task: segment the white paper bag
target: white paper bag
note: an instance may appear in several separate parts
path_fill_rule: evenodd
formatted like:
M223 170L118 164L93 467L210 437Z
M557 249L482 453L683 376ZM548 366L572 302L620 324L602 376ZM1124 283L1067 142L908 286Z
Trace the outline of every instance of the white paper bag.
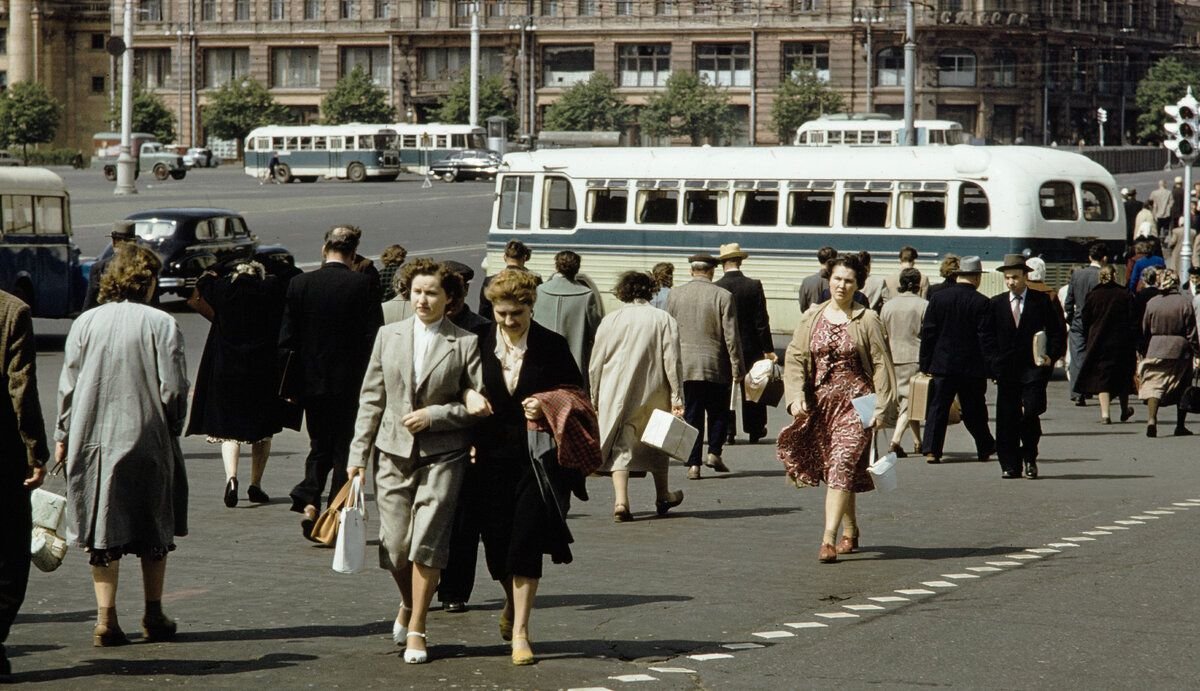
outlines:
M1039 331L1034 334L1032 344L1034 362L1035 366L1042 366L1048 357L1047 346L1047 335L1045 331Z
M877 399L876 394L872 393L866 395L854 398L851 401L862 422L864 428L870 428L874 415Z
M31 502L33 525L47 529L61 535L65 535L65 520L66 498L60 495L39 488L32 491L30 498Z
M896 467L897 463L897 458L894 452L889 453L882 457L875 458L876 449L873 435L870 453L872 461L868 467L868 471L872 477L875 487L881 491L892 491L897 488L898 480Z
M365 562L366 525L365 498L360 474L353 479L350 494L350 501L339 513L339 526L332 566L333 570L340 573L353 574L363 570Z
M686 461L690 455L699 431L682 420L663 410L654 410L641 438L641 442L662 451L677 460Z

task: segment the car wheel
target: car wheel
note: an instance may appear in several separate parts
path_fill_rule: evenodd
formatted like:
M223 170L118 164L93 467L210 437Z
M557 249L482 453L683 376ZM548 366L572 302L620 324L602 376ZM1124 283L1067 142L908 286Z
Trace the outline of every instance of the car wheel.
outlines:
M106 180L110 182L115 182L117 178L117 174L115 166L108 165L103 167L103 173Z
M449 183L455 182L457 177L456 173L453 171L447 171L441 175L441 178L444 182Z
M276 164L275 173L275 177L276 181L282 184L290 183L292 179L290 168L287 164Z
M186 170L176 170L170 172L170 177L175 180L183 180L186 176Z
M155 178L160 181L164 181L170 176L170 172L166 165L162 163L159 163L154 166L152 170Z
M367 177L365 167L360 163L355 162L350 165L347 170L347 177L353 182L359 183L365 181Z

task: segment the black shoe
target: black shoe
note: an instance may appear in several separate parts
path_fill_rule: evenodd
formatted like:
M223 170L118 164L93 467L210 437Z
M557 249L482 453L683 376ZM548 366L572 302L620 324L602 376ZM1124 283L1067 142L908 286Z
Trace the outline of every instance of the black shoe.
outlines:
M456 601L454 602L448 602L444 604L443 609L449 613L464 613L468 611L468 605L464 602Z
M897 458L906 458L907 455L901 445L895 443L891 443L889 449L890 452L895 454Z
M766 429L762 429L749 434L749 442L754 445L767 436L768 431Z
M1155 424L1148 424L1146 430L1146 436L1150 438L1155 438L1157 435L1157 429Z
M1037 466L1036 461L1027 461L1024 466L1025 470L1025 476L1031 479L1036 479L1038 476L1038 470Z
M1018 471L1008 470L1004 470L1002 473L1002 479L1018 479L1022 476Z
M989 462L996 451L996 447L994 443L987 449L977 452L977 459L981 462Z
M270 503L271 499L259 486L251 484L247 490L247 499L253 503L263 504Z
M238 485L236 477L231 477L227 482L224 494L224 503L226 507L231 508L235 507L238 501L237 491Z
M1122 413L1120 417L1120 422L1125 422L1134 416L1135 412L1134 408L1131 406L1125 409Z
M927 464L941 464L941 456L935 454L929 453L925 455L925 459Z
M1176 427L1174 431L1174 436L1190 436L1194 434L1185 427L1181 425Z
M1087 405L1086 398L1081 397L1075 400L1075 407L1086 407Z

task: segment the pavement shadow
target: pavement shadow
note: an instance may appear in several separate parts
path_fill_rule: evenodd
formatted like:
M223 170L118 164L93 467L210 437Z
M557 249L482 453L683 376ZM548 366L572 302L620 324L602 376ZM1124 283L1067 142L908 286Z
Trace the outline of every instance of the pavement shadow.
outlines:
M1080 474L1048 475L1043 474L1039 476L1039 480L1099 480L1122 479L1147 479L1157 477L1152 475L1118 474Z
M299 663L317 660L319 656L288 653L270 653L259 658L247 660L227 660L156 659L152 660L105 659L84 660L71 666L58 669L46 669L14 674L11 678L14 683L26 683L47 682L109 675L136 676L199 676L240 674L294 667Z
M186 632L176 634L175 643L222 642L252 640L277 640L306 639L330 637L344 638L378 636L391 633L391 622L375 622L366 624L354 625L342 625L298 626L274 628L257 628Z
M670 515L679 518L695 518L709 520L720 520L756 517L779 516L804 511L798 506L791 507L740 509L693 511L674 509Z
M968 548L940 547L919 547L888 545L872 545L859 548L857 552L867 556L867 560L930 560L953 559L968 557L982 557L1009 554L1022 549L1017 547Z
M1095 462L1101 460L1094 458L1081 458L1059 459L1053 459L1037 458L1037 464L1060 464L1086 462Z
M96 617L96 609L79 610L79 611L44 613L20 613L15 620L16 624L59 623L73 623L93 621Z
M584 611L601 611L621 608L634 607L650 604L672 602L684 602L693 600L691 596L672 594L565 594L561 595L544 595L537 598L537 609L561 607L575 608Z
M538 660L595 659L617 659L625 662L640 661L663 661L704 650L715 651L719 648L713 641L679 640L650 640L575 639L559 641L538 641L532 644ZM497 657L507 658L512 650L507 644L501 645L470 646L458 644L439 645L432 647L431 658L470 657L474 658ZM763 647L769 647L773 644L763 642Z

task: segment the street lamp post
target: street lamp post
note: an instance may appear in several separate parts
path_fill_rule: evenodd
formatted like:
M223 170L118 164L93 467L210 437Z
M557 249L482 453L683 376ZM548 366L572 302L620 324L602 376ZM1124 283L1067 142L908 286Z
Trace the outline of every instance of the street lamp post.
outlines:
M129 195L137 193L134 180L136 162L131 152L132 124L133 41L133 22L134 0L125 0L123 34L125 49L122 55L122 96L121 119L121 141L117 166L117 181L114 190L114 195Z
M480 47L479 2L476 0L471 3L470 56L469 121L471 127L478 126L479 96L479 71Z
M904 47L904 64L905 76L904 99L904 110L905 146L915 146L917 142L915 126L915 91L916 71L915 4L914 0L909 0L906 4L906 23Z
M183 75L182 64L182 59L183 33L182 28L177 28L176 32L177 40L176 63L177 101L178 118L177 120L180 131L182 130L184 119ZM182 141L182 136L180 135L177 140Z
M874 112L874 61L873 38L872 28L874 24L881 23L886 20L886 10L882 8L871 7L855 8L852 22L865 25L866 37L867 76L866 87L866 112Z
M532 135L535 121L535 74L532 56L532 46L527 44L526 32L535 31L534 16L524 15L512 19L509 25L510 30L520 32L520 40L517 58L519 75L517 99L517 108L520 125L521 135Z

